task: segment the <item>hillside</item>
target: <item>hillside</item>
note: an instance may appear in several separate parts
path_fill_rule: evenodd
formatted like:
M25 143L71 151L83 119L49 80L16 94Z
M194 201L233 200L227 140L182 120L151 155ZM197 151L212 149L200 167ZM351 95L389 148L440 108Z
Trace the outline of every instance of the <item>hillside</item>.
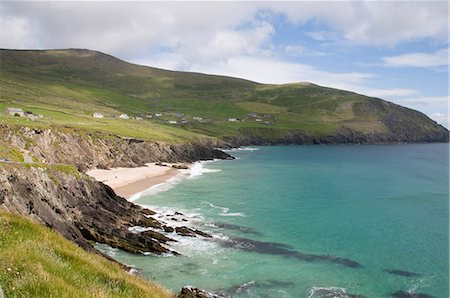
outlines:
M69 49L65 50L31 51L1 50L0 103L0 110L10 107L17 107L44 116L32 122L22 117L12 117L5 114L0 115L0 121L10 124L40 126L65 126L105 132L128 137L176 143L191 142L206 138L221 139L236 144L297 143L378 143L401 142L448 142L448 131L421 113L392 103L346 91L328 88L308 83L277 85L260 84L242 79L193 73L170 71L130 64L108 55L96 51ZM119 119L118 114L127 113L132 119ZM105 116L99 119L91 117L95 111Z
M96 254L85 251L48 228L12 214L0 210L0 284L6 297L153 297L157 298L168 297L175 297L175 295L150 282L139 277L128 274L122 267Z

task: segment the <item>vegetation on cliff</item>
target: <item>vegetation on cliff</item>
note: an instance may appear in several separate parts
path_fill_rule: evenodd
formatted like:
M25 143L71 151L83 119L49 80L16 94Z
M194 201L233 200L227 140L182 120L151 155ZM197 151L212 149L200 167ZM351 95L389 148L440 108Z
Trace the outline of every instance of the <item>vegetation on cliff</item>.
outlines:
M95 253L87 252L48 228L21 217L0 210L0 284L6 297L153 297L157 298L174 297L172 293L138 276L128 274L119 264L111 262Z

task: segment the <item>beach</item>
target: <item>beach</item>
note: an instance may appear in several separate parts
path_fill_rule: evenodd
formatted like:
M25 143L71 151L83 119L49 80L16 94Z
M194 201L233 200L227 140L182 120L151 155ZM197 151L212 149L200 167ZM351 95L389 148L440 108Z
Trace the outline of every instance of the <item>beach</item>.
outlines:
M93 169L86 172L86 174L92 177L98 181L102 182L111 187L117 195L121 196L127 199L135 194L146 190L157 184L163 183L174 176L178 173L178 169L172 167L172 164L167 164L164 166L148 163L146 166L133 168L125 168L121 167L117 168L112 168L107 170L103 169Z

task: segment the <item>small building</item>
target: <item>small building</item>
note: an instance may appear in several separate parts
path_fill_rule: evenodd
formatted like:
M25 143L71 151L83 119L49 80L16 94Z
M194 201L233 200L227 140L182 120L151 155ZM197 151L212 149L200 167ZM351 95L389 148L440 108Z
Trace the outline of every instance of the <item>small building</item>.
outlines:
M144 119L141 117L135 117L135 120L139 120L139 121Z
M247 115L250 117L256 118L257 116L257 114L255 113L251 113Z
M153 118L153 116L151 115L147 115L144 117L149 118Z
M161 113L155 113L155 117L161 117L164 115Z
M236 118L229 118L228 121L231 122L238 122L238 119Z
M122 119L127 119L125 120L129 119L129 116L127 114L122 114L118 117Z
M102 113L96 112L93 114L94 119L95 118L104 118L104 115Z
M177 121L173 120L169 120L168 123L171 124L177 124Z
M188 120L183 120L182 119L181 124L188 124L189 123Z
M15 108L11 107L6 109L6 113L11 116L16 116L23 117L25 116L24 111L20 108Z
M182 113L177 113L174 115L178 118L180 118L184 116L184 114Z
M262 119L258 118L254 120L257 122L262 122Z
M267 121L263 123L266 125L271 125L274 123Z
M266 114L265 113L264 118L272 118L272 115L268 114Z
M202 119L204 118L200 117L195 116L194 118L193 116L193 120L200 121L204 120Z

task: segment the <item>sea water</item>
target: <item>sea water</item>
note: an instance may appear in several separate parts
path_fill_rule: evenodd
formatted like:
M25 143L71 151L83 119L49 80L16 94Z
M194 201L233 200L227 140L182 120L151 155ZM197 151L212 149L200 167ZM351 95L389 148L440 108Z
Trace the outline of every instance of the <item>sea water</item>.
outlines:
M118 260L133 266L146 276L175 291L179 291L182 286L190 285L232 297L351 297L350 294L368 297L391 297L397 291L422 293L436 297L449 297L449 245L449 189L448 144L397 145L282 146L250 148L230 152L237 160L199 163L170 181L134 198L135 202L161 212L159 219L178 225L186 225L209 232L214 238L169 236L179 241L169 245L183 256L137 256L115 250L110 251ZM184 215L174 215L175 209Z

